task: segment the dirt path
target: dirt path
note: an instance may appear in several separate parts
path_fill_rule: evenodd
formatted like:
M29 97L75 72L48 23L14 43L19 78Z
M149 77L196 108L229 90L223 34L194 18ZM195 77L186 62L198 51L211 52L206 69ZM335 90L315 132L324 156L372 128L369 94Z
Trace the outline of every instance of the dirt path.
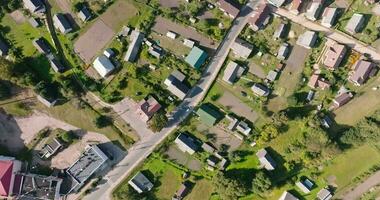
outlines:
M359 199L364 193L368 191L373 187L379 184L380 184L380 171L377 172L371 176L366 180L357 186L352 190L346 193L344 197L343 196L343 200L350 200Z
M76 13L72 12L71 7L71 3L67 0L55 0L55 1L60 9L64 12L66 13L70 13L73 16L75 16L75 14Z

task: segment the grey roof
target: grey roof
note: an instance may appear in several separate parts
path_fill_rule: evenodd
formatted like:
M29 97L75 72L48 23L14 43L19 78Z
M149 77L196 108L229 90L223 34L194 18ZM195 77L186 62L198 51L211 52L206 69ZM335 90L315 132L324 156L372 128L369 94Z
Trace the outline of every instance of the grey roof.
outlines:
M298 198L297 198L287 191L284 191L284 192L280 198L278 199L281 200L298 200Z
M59 193L62 181L62 179L55 177L51 176L47 176L32 174L16 174L16 179L20 179L21 183L20 184L20 188L17 193L18 197L18 199L27 200L37 199L52 200L56 200L60 199L60 195ZM15 179L15 185L17 181Z
M286 24L282 23L276 28L276 29L273 36L276 40L277 39L284 37L284 33L286 32Z
M42 0L23 0L24 5L30 12L35 13L42 13L46 11L45 6Z
M338 9L336 8L328 7L330 8L326 8L322 16L321 24L324 26L329 27L333 26L338 13Z
M174 70L165 81L165 85L169 86L167 88L171 93L175 95L180 99L184 99L189 89L183 82L184 78L185 80L185 75L178 71L179 70Z
M79 11L78 16L82 21L86 21L90 19L91 17L91 13L87 7L84 7Z
M1 39L0 40L0 56L6 56L8 54L9 50L9 48L7 44Z
M153 188L153 184L140 172L138 172L128 183L139 193L141 193L145 191L149 191Z
M361 14L355 13L350 19L347 24L345 28L345 30L351 34L356 34L354 33L360 32L361 29L363 25L365 19L363 14Z
M251 88L251 90L256 94L254 95L263 96L268 96L270 91L270 89L263 85L258 83L255 83Z
M51 53L51 50L49 46L46 42L44 38L39 38L34 40L33 39L33 44L37 49L40 53L47 54Z
M244 58L248 58L251 53L253 49L253 45L241 39L237 38L231 46L231 49L235 55Z
M62 148L62 144L55 138L53 138L53 139L50 143L46 144L45 145L42 149L41 155L42 154L44 156L48 154L50 156L46 156L47 158L54 154L61 146Z
M198 149L199 147L197 143L196 144L196 139L186 134L182 133L181 132L175 140L175 142L182 151L187 152L191 154L195 153Z
M216 150L214 147L207 143L203 143L201 147L202 147L203 150L210 153L214 153Z
M140 48L144 38L144 34L138 31L134 30L131 34L131 42L129 45L128 49L124 58L125 61L134 62L136 59Z
M306 48L310 48L314 46L317 39L317 34L313 31L307 31L305 32L301 35L299 37L296 43L299 45L300 45Z
M285 60L287 57L289 53L289 45L286 43L285 43L281 45L278 51L277 56L278 59Z
M285 0L268 0L268 2L277 7L281 7L285 2Z
M312 90L311 89L308 93L306 100L309 102L312 101L312 100L314 97L315 92Z
M82 185L89 177L107 161L108 157L100 150L98 146L94 145L90 146L87 146L86 150L83 153L76 162L73 163L66 171L66 173L73 177L78 184L78 185Z
M322 188L324 189L322 189L318 192L317 197L319 200L328 200L332 198L331 192L329 190Z
M270 71L269 72L266 78L268 80L271 82L275 81L277 77L278 73L277 71L272 70Z
M321 14L322 10L323 10L323 6L321 2L312 2L311 5L307 11L305 15L306 17L307 18L314 21L318 19Z
M57 28L61 33L65 34L71 31L72 29L70 22L67 19L64 15L65 14L58 13L53 17L53 21L55 28Z
M32 27L36 28L40 26L40 23L34 18L32 17L28 19L28 21L31 25Z
M55 72L61 73L65 71L65 68L60 61L55 58L49 60L50 62L51 67L52 67Z
M276 164L275 162L267 152L265 149L260 149L256 154L256 155L259 159L260 163L264 166L265 169L270 170L274 170L276 166Z
M310 193L311 190L314 184L308 179L307 178L303 181L300 181L296 183L296 186L305 193L307 194Z
M164 53L164 51L160 46L156 45L151 45L153 46L149 47L149 51L148 49L149 54L159 59L160 58L161 58Z
M186 77L183 73L177 70L173 70L171 74L169 75L180 81L181 82L183 82Z
M231 84L233 84L238 77L238 73L240 66L236 63L232 61L230 61L227 66L225 70L224 71L223 80L228 83Z

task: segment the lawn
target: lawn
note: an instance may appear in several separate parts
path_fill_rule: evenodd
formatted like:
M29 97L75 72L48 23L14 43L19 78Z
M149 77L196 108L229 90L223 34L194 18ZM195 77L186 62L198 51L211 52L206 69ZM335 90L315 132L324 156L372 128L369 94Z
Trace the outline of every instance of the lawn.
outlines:
M378 87L380 84L380 77L376 77L368 81L368 83L364 85L359 88L356 95L353 100L348 103L334 112L336 116L335 119L338 124L355 125L359 120L365 118L363 117L369 116L377 110L380 109L380 100L379 96L380 92L379 90L373 90L374 87ZM351 114L354 112L356 114Z
M337 190L338 194L343 194L344 190L351 186L353 184L352 180L367 171L375 165L380 163L380 153L378 149L371 145L367 144L358 148L350 150L340 155L334 159L330 165L326 167L323 171L322 177L326 180L332 177L336 178L335 179L335 183L338 187Z
M375 4L363 6L364 2L364 0L357 0L352 3L352 4L349 10L345 12L341 18L339 20L337 27L340 31L346 32L345 29L347 23L354 13L358 13L366 15L365 16L365 26L360 33L353 35L353 37L367 44L371 44L376 41L379 32L377 28L380 17L373 14L371 10L375 5Z
M166 50L169 51L177 56L181 56L186 55L190 52L190 48L186 46L184 46L181 40L181 39L178 38L173 40L174 39L171 39L166 36L155 33L157 32L152 32L150 35L158 44Z

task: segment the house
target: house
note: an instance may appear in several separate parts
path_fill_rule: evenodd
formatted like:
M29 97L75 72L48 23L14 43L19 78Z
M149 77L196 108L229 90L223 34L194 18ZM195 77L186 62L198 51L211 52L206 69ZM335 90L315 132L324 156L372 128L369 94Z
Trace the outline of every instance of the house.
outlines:
M20 197L17 199L34 199L55 200L60 200L61 198L60 194L61 184L63 183L62 179L52 176L46 176L28 173L29 174L17 174L15 184L19 183L21 187L17 189L16 197Z
M338 10L337 8L329 7L330 8L326 8L323 13L322 16L321 24L324 26L329 28L333 26L334 25L338 14Z
M265 169L271 171L269 170L274 170L276 166L276 164L275 162L268 153L265 149L260 149L256 154L256 155L258 158L260 162L260 163Z
M68 193L72 192L77 192L92 175L97 171L103 167L108 159L108 158L103 152L97 145L88 145L83 153L66 171L66 172L72 180L72 186L69 190Z
M285 33L287 32L287 24L283 23L281 23L276 29L273 36L274 39L280 39L285 37Z
M309 179L306 178L302 181L300 181L296 183L296 185L300 190L306 194L310 193L310 192L314 185Z
M312 48L315 44L317 40L317 36L316 32L312 31L306 31L302 35L301 34L297 40L296 44L297 44L304 47L308 49Z
M80 11L79 10L78 17L84 22L88 21L92 16L91 13L87 7L83 7Z
M212 106L208 104L202 104L198 109L196 112L200 119L200 121L207 125L211 126L215 125L217 121L221 119L223 117L221 113L216 109Z
M283 43L280 47L277 54L277 58L281 60L286 60L290 52L289 44L287 43Z
M176 39L177 35L175 32L169 31L166 33L166 36L172 39Z
M226 117L230 122L227 128L229 128L227 129L233 131L236 127L239 121L239 120L232 116L228 115L226 115Z
M188 55L185 59L185 61L193 67L197 69L199 69L205 62L208 56L207 53L198 47L194 46L196 47L193 47Z
M247 123L243 121L241 121L237 124L236 128L238 131L247 136L249 136L249 135L251 131L251 129Z
M338 68L338 67L341 63L347 51L347 49L344 44L340 44L332 40L328 40L326 43L327 48L326 49L325 53L323 56L323 63L328 69L333 70Z
M158 59L159 59L163 56L164 52L163 48L162 48L159 46L155 44L153 44L149 47L148 52L148 53Z
M255 95L259 96L263 96L265 97L269 95L270 91L271 90L267 87L259 83L255 83L251 88L251 89Z
M115 52L110 48L108 48L104 50L103 55L104 55L108 58L110 58L114 56L115 56Z
M93 66L97 72L98 72L100 76L104 78L110 74L115 68L115 67L109 59L104 55L99 55L101 56L97 57L93 63Z
M128 49L124 58L124 61L134 62L136 59L140 48L144 38L144 34L136 30L133 30L130 37L131 41L131 42L128 47Z
M236 80L238 78L241 76L244 70L242 67L241 67L236 63L232 61L230 61L227 66L225 70L224 69L223 80L224 81L230 84L233 84Z
M320 200L329 200L333 197L332 196L331 192L327 189L324 189L324 188L320 190L317 194L317 198Z
M349 80L357 86L364 84L364 83L369 77L371 72L375 67L376 65L373 63L369 61L362 60L358 60L354 65L353 68L354 70L349 77Z
M318 74L315 74L314 72L310 78L309 83L308 81L308 86L314 89L319 88L323 90L328 89L330 87L330 83L328 82Z
M357 33L360 32L363 27L365 20L365 18L363 14L361 14L355 13L350 19L347 24L345 28L345 29L348 33L352 34L352 35Z
M149 191L153 188L153 184L149 181L149 179L140 172L138 172L132 179L128 181L129 185L133 187L138 193L141 193Z
M265 3L261 3L257 8L252 15L248 20L248 24L249 24L251 29L255 31L257 31L263 28L268 22L270 11L270 10L269 6ZM284 0L280 0L278 1L282 1Z
M8 45L1 39L0 40L0 56L4 56L8 55L9 49Z
M177 191L173 197L172 200L181 200L186 196L189 191L189 189L184 182Z
M62 146L62 145L57 138L53 138L50 142L44 145L40 153L39 154L41 158L45 158L47 159L51 156L55 154Z
M196 42L191 39L187 39L185 38L183 42L184 45L190 48L193 48L195 44L195 43Z
M267 0L268 2L276 7L280 7L284 4L286 0Z
M278 199L281 200L300 200L294 196L289 192L288 191L284 191L280 198Z
M241 39L237 38L231 46L231 49L235 56L246 59L249 57L253 49L253 45Z
M216 4L218 7L223 13L231 18L235 18L238 14L240 10L237 6L233 5L230 1L226 0L218 0L216 3Z
M300 13L302 6L302 4L304 0L292 0L290 8L289 7L290 12L296 15L298 15Z
M12 196L14 193L15 189L20 187L20 183L17 183L17 178L19 178L15 175L22 170L21 169L22 163L14 158L10 157L2 156L0 154L0 198L6 198Z
M40 53L45 54L50 54L51 52L51 50L49 46L46 42L44 38L40 37L42 38L40 38L33 40L33 44Z
M65 71L65 68L59 60L55 58L51 58L53 59L49 59L50 65L55 72L57 73L61 73Z
M198 149L199 147L195 138L194 138L189 135L182 133L181 132L175 140L175 144L176 143L178 147L181 151L189 153L191 155L195 153Z
M46 11L45 4L44 6L43 0L23 0L24 6L27 9L32 13L38 14L43 13L47 12Z
M146 122L147 121L161 108L161 106L157 100L152 96L148 96L150 97L144 99L139 102L137 108L136 112L140 119Z
M342 93L336 96L334 100L333 98L333 108L337 109L338 108L344 105L350 101L353 97L353 94L350 92L345 92L343 93Z
M58 13L55 16L54 14L53 21L54 27L59 30L62 34L65 34L71 32L73 30L71 25L67 18L66 18L64 14Z
M39 21L36 21L38 20L32 17L31 16L28 20L29 24L34 28L36 28L40 26L40 25Z
M185 75L177 70L174 70L168 77L164 82L164 83L169 91L180 99L184 99L189 89L183 82L185 78Z
M266 77L266 81L267 80L270 82L274 82L276 79L278 75L278 72L274 70L270 70L272 71L269 71Z
M310 20L315 21L318 19L321 14L323 9L323 5L321 1L315 0L311 3L311 4L309 8L307 10L305 14L305 17Z

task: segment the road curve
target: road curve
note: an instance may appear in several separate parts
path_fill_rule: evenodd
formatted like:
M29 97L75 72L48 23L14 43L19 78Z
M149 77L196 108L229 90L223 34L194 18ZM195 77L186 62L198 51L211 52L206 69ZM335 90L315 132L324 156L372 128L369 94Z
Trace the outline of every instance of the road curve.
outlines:
M107 182L98 186L95 191L84 197L87 200L93 200L98 199L104 200L111 199L113 189L131 173L134 168L138 166L141 162L151 154L154 150L169 134L173 132L184 119L192 112L193 108L199 104L202 101L212 84L215 80L222 66L224 61L228 55L231 45L237 37L246 24L249 17L253 13L253 8L257 6L260 0L250 0L241 10L238 17L234 21L229 31L226 35L216 51L209 64L203 73L201 78L198 82L197 85L190 90L187 96L179 106L170 114L171 116L167 126L161 132L156 133L149 137L143 138L129 149L127 156L102 178L107 181Z

